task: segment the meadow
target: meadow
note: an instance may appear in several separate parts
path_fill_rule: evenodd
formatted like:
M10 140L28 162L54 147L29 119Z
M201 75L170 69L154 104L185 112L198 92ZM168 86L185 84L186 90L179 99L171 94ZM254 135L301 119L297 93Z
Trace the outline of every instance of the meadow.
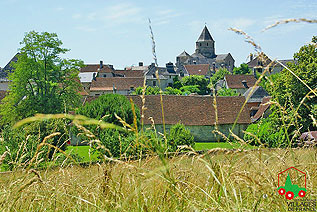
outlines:
M168 158L161 158L153 156L140 160L128 161L121 161L107 158L105 163L92 165L88 167L72 165L43 170L26 169L0 175L0 208L4 211L287 211L287 200L277 192L277 173L293 165L307 173L307 193L305 199L316 199L317 177L317 149L276 149L232 150L216 148L203 155L199 155L194 152L190 152L185 155Z

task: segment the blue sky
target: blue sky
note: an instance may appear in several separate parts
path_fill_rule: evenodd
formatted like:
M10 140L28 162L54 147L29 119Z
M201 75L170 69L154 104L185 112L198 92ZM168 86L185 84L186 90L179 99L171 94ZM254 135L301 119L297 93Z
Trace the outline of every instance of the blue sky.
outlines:
M152 19L152 26L157 47L156 49L159 66L171 61L175 63L175 57L184 50L191 54L195 49L195 43L206 23L216 43L216 54L231 53L236 61L235 65L246 62L249 53L253 52L253 48L238 35L228 30L229 27L236 27L243 30L253 37L256 41L269 56L279 59L290 59L301 46L310 42L313 35L317 35L317 24L297 23L288 23L261 33L262 29L278 20L290 18L302 18L317 19L317 1L313 0L249 1L220 0L215 1L199 0L194 1L180 0L169 1L163 0L152 1L148 0L123 1L105 0L69 0L65 1L57 0L52 1L34 0L0 0L0 67L4 67L20 46L20 42L26 32L33 30L39 31L56 32L66 48L72 49L65 57L70 58L82 59L85 63L97 63L101 60L114 65L118 69L137 64L140 60L149 65L153 61L152 56L150 34L148 26L148 18Z

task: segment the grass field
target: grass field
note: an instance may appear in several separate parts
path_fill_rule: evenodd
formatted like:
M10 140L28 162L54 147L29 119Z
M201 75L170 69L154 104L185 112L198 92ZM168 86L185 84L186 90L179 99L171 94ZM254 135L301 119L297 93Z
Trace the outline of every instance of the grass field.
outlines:
M194 149L197 150L208 150L216 148L236 149L249 149L258 148L250 145L246 146L242 146L238 143L219 142L205 142L203 143L195 143L195 145Z
M18 171L8 174L2 174L0 178L0 208L4 211L287 211L287 202L284 196L279 195L277 191L277 174L293 165L307 174L307 193L305 199L316 199L317 177L317 149L311 149L262 149L254 151L239 152L231 150L222 150L216 149L207 155L179 156L163 160L158 157L150 157L142 160L132 161L117 161L113 158L111 163L105 163L84 168L77 166L70 165L64 168L57 168L39 171L32 170ZM303 178L299 178L299 182L303 184Z
M88 146L68 146L66 152L66 153L71 154L71 153L79 155L82 159L82 162L96 161L98 160L99 152L95 151L91 148Z

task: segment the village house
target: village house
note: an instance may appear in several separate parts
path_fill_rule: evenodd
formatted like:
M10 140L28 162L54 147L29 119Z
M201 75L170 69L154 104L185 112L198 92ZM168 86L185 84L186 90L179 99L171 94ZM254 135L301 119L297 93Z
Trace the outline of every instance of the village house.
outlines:
M169 131L172 126L178 123L182 123L190 130L194 137L196 142L209 142L225 139L219 134L213 131L217 129L226 136L229 136L230 131L233 127L233 133L239 137L243 137L243 132L251 122L249 112L247 108L244 108L241 113L234 128L233 125L245 100L244 96L226 97L216 97L217 111L215 111L214 102L214 98L211 96L185 96L163 95L163 102L165 125L167 131ZM146 128L151 127L152 121L148 118L152 117L154 121L156 130L163 133L163 124L160 95L150 95L145 97L145 107L147 108L144 112L144 123ZM142 106L142 101L140 96L129 96L126 98L131 98L140 109Z
M261 118L265 118L269 116L271 113L271 111L269 110L271 103L272 102L270 102L272 98L271 96L268 96L263 98L261 103L258 109L254 115L252 116L251 117L251 121L254 122L255 122L261 119Z
M265 97L269 97L270 96L263 87L259 86L254 86L256 87L251 87L242 95L246 98L247 102L247 106L250 110L250 115L253 116L254 116L259 109L259 107Z
M184 69L185 75L191 76L192 75L198 75L203 76L207 78L210 78L212 76L212 72L210 68L211 68L209 64L199 64L197 65L184 65Z
M210 33L207 27L205 26L201 34L196 42L196 48L195 52L191 55L184 51L179 55L176 58L176 65L178 69L183 70L184 70L184 65L203 64L207 64L211 65L214 70L221 68L225 68L231 72L233 72L232 71L234 67L234 60L231 54L230 53L224 54L216 54L215 51L215 42Z
M268 70L267 75L274 74L281 72L284 68L281 64L280 65L281 62L284 66L287 66L287 63L292 63L296 62L292 59L286 60L277 60L280 62L280 63L276 62L277 61L272 61L269 57L262 52L258 55L259 56L253 57L252 53L250 56L250 60L247 64L249 68L255 72L262 73L265 69L267 66Z
M0 91L7 91L9 86L10 81L9 81L8 77L8 73L12 72L15 69L12 66L12 62L17 62L19 53L17 53L7 64L4 68L0 69Z
M144 77L113 77L109 78L101 77L95 77L97 78L93 79L90 88L90 96L99 96L103 94L111 93L115 93L125 95L129 95L138 87L143 86L144 82Z
M229 88L235 90L242 95L243 94L249 89L249 88L254 86L257 80L253 75L242 75L244 74L238 75L233 75L229 74L224 76L224 79L222 84L225 88L229 89Z

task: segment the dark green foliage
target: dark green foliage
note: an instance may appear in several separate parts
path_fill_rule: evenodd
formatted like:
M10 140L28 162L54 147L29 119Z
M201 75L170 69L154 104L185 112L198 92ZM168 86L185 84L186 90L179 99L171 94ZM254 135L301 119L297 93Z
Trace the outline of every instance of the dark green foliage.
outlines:
M217 93L218 96L239 96L239 92L238 94L234 89L221 88L223 89L218 90Z
M139 109L135 106L135 110L136 118L134 116L131 104L129 100L124 96L117 94L107 94L101 96L97 99L77 109L76 112L78 114L87 116L87 117L115 124L119 126L123 126L115 116L115 114L118 116L128 124L134 127L134 117L137 121L137 125L139 123L140 115ZM107 149L99 149L100 152L109 156L117 157L124 153L129 154L133 153L134 149L129 147L135 142L136 138L134 132L125 132L119 131L115 129L102 129L97 126L87 126L87 130L88 128L101 142L101 144ZM79 132L78 130L73 128L73 133L78 134ZM86 136L81 136L81 140L87 140Z
M26 34L21 44L23 45L18 56L18 61L12 65L15 69L13 73L9 73L9 78L11 82L9 86L10 90L9 94L3 99L0 113L2 117L1 124L13 123L24 118L34 115L36 113L58 113L67 112L80 104L81 97L78 92L81 86L78 79L78 69L83 65L83 61L73 60L67 60L60 58L60 55L65 53L69 50L61 47L62 43L55 33L48 33L46 32L40 33L33 31Z
M174 76L173 82L173 86L172 87L176 89L179 89L183 86L181 81L179 79L177 75L175 78Z
M311 91L291 73L285 69L279 74L278 74L274 82L274 85L270 91L271 91L274 100L278 102L281 106L285 107L289 115L293 117L288 124L293 125L289 129L290 133L296 129L300 129L301 133L302 132L315 129L312 123L313 120L310 118L310 114L316 118L317 114L313 114L315 110L314 109L317 104L317 99L315 95L311 93L310 98L306 98L303 104L300 106L301 101L305 98L304 97ZM302 80L312 89L315 89L316 93L317 83L317 46L316 39L317 37L313 37L312 41L313 43L304 46L300 48L299 52L294 54L294 59L297 61L296 64L292 63L288 64L289 68ZM280 114L279 118L281 119L284 114ZM299 110L296 113L296 109L299 105Z
M145 95L158 95L160 92L160 88L156 86L154 87L147 86L145 91ZM144 88L142 87L137 87L135 91L134 90L133 95L142 95L143 91Z
M43 142L44 138L56 132L60 132L61 134L48 139L45 143L51 144L63 150L67 149L66 148L66 143L69 139L68 128L67 130L68 121L61 119L55 120L50 120L39 122L34 122L30 124L21 127L17 129L14 129L9 126L4 127L1 134L2 139L0 145L0 154L6 151L10 152L8 153L4 161L4 165L7 169L11 169L23 165L27 165L34 156L37 148L40 143ZM40 160L49 161L52 159L55 149L44 145L39 150L39 154L35 162Z
M222 68L220 69L211 77L210 82L212 85L212 87L214 87L216 83L220 80L222 80L226 74L232 74L226 69Z
M131 125L133 124L134 117L132 109L131 104L128 98L122 95L116 94L105 94L85 105L78 108L76 111L77 114L83 115L93 119L102 120L106 122L115 124L119 126L123 126L115 116L115 114L125 121L127 123ZM138 121L140 117L139 108L135 107L137 118Z
M187 76L183 78L182 79L182 85L185 86L198 86L199 91L197 93L201 95L204 95L209 93L210 91L211 90L207 87L209 83L209 80L203 76L195 75L191 75L193 76ZM181 88L180 89L181 91Z
M169 95L183 95L182 91L176 88L168 87L167 87L164 92L164 94Z
M200 93L199 86L197 85L187 85L189 86L184 86L180 88L180 92L181 91L183 95L188 95L194 93L200 94L198 93Z
M186 127L182 124L178 123L171 128L170 132L167 137L169 148L171 151L175 151L177 150L177 146L185 145L193 147L195 146L194 138L191 134L189 130L185 128Z
M233 72L233 74L251 74L252 72L251 68L250 70L247 64L243 63L239 66L241 67L234 67Z
M254 145L258 145L263 144L268 147L286 147L287 145L287 141L285 135L284 128L274 121L274 115L273 113L270 117L263 119L261 119L258 123L250 124L246 130L247 133L244 134L244 140L248 142L249 144ZM251 135L247 134L249 133L253 135Z

